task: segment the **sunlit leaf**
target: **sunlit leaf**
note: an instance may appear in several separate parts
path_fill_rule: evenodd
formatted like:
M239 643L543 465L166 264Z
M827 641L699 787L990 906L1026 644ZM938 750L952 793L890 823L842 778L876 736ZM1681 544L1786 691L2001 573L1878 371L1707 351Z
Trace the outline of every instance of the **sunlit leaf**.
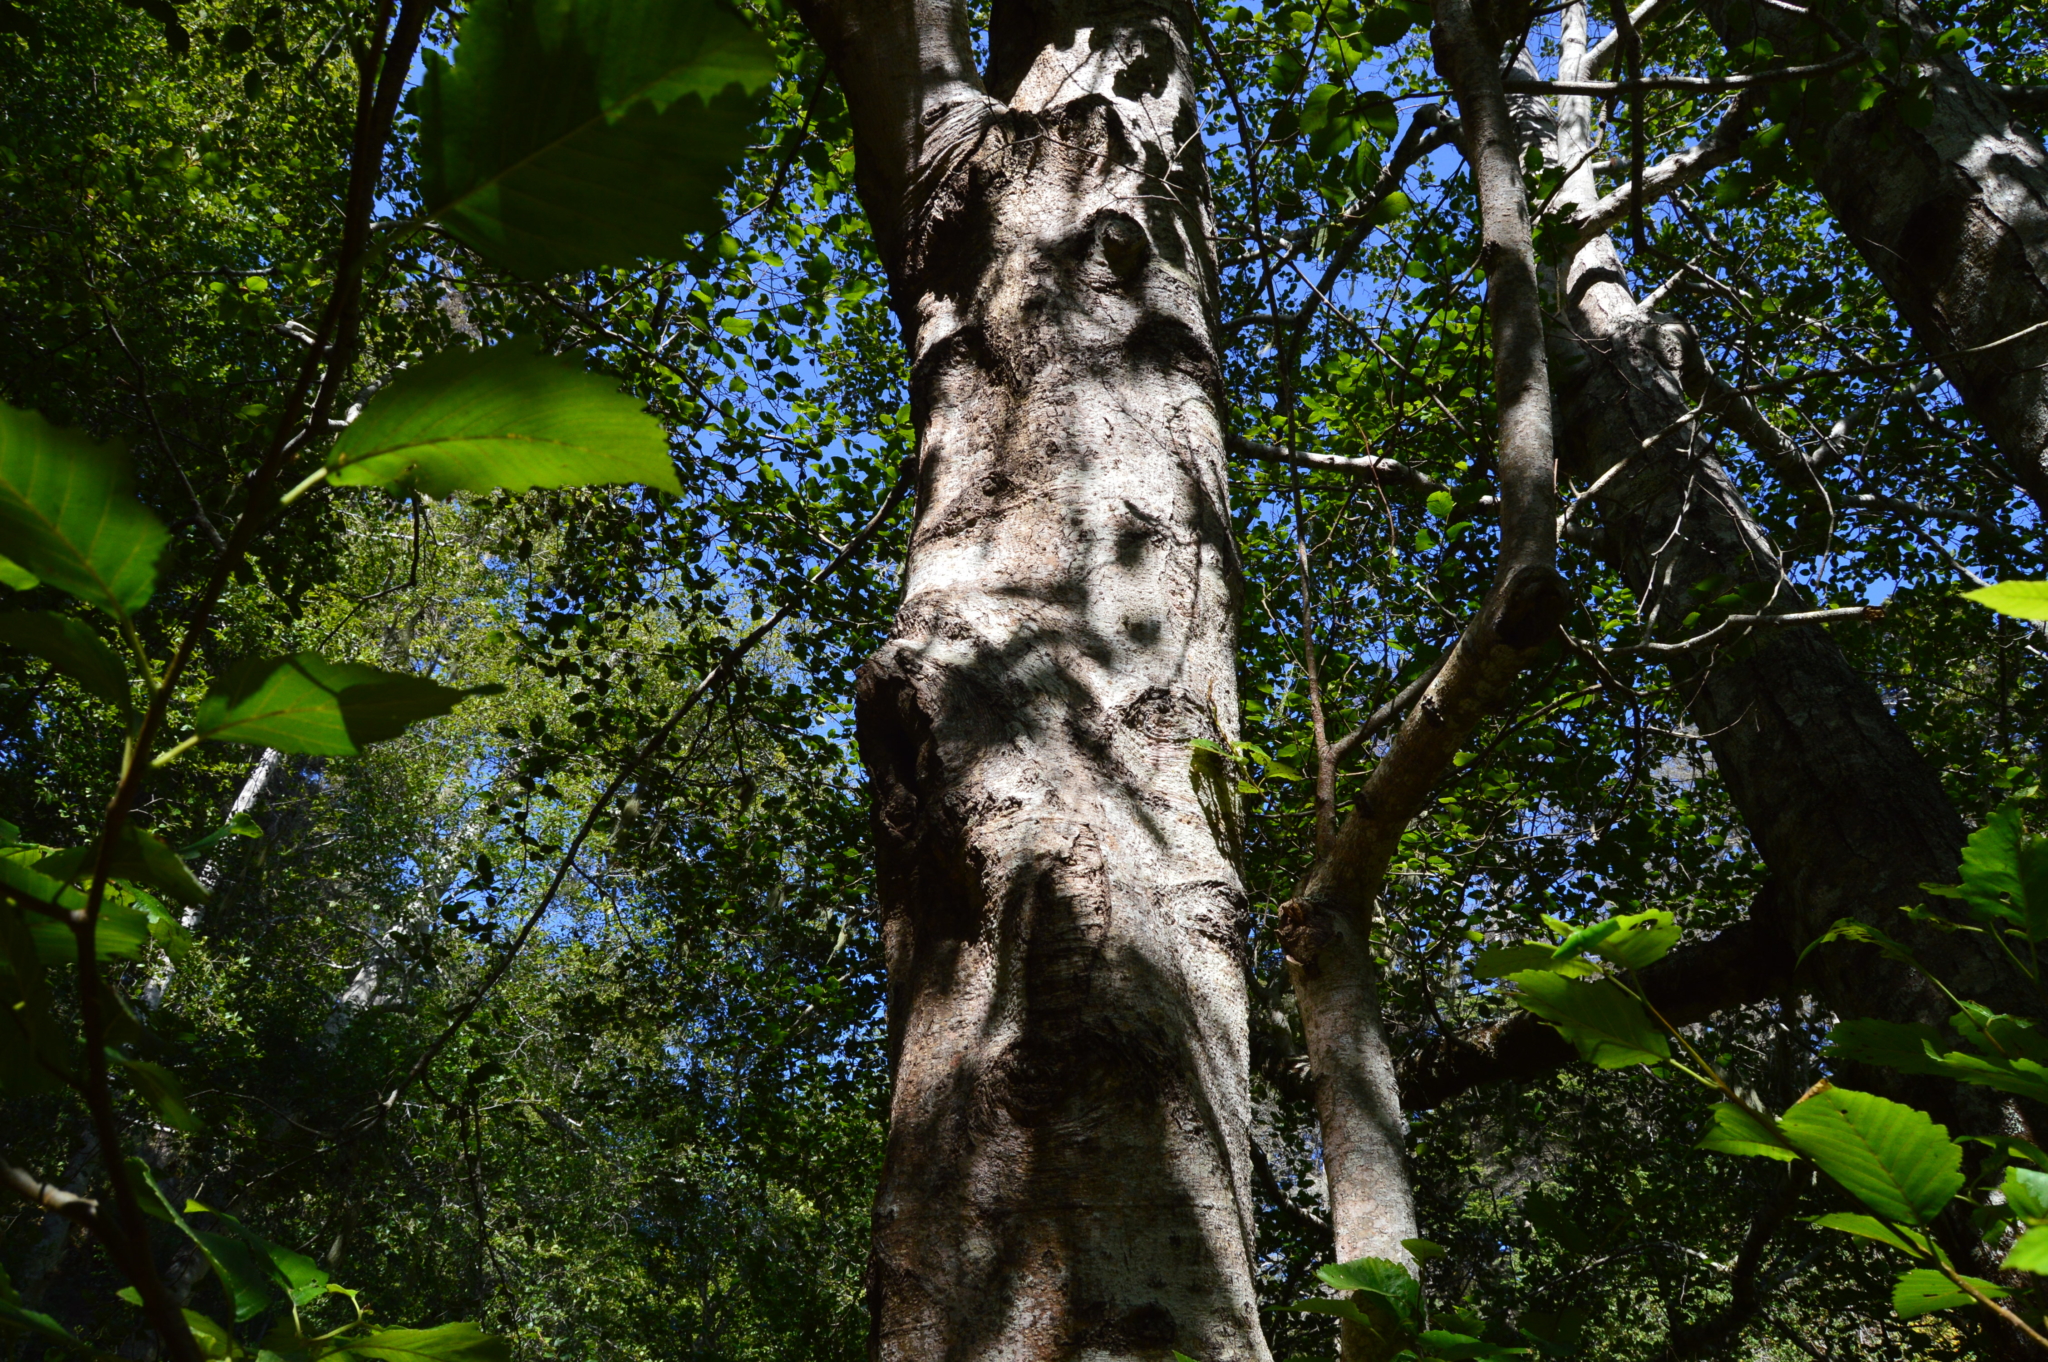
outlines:
M1893 1294L1894 1309L1903 1317L1912 1318L1932 1312L1974 1304L1972 1298L1940 1271L1933 1269L1914 1269L1903 1274L1896 1283ZM2008 1293L1996 1284L1974 1277L1964 1277L1983 1296L1993 1299L2005 1297Z
M1910 1228L1894 1227L1872 1216L1847 1212L1828 1214L1812 1218L1810 1223L1817 1227L1830 1229L1868 1239L1911 1253L1926 1255L1929 1251L1929 1243L1925 1236Z
M1961 593L1962 597L2002 614L2032 621L2048 620L2048 581L2011 580Z
M508 342L488 349L444 351L394 379L346 430L328 457L331 483L394 486L443 498L452 492L635 483L679 494L680 490L662 425L635 399L618 391L616 381L532 352L523 342Z
M1881 1097L1824 1084L1778 1119L1781 1131L1789 1142L1878 1216L1904 1224L1927 1225L1962 1188L1961 1149L1927 1114Z
M355 754L369 744L395 738L411 724L449 713L458 702L471 696L502 693L503 687L494 684L464 689L446 687L420 677L384 671L364 664L332 662L310 652L286 657L248 660L230 669L201 700L194 722L202 738L270 746L286 752L313 754Z
M411 102L420 119L418 155L426 214L494 263L528 278L682 253L685 234L717 228L725 173L746 149L755 101L776 73L768 44L715 0L480 0L463 13L453 65L430 50Z
M0 404L0 538L12 563L45 582L119 615L142 607L154 591L158 561L169 541L168 531L135 497L126 454L112 446L95 443L80 431L56 427L39 414Z
M1603 959L1630 969L1642 969L1664 957L1678 941L1681 932L1670 911L1652 910L1613 918L1616 930L1593 944L1588 949Z
M2039 1274L2048 1274L2048 1224L2029 1229L2016 1240L2000 1264L2001 1270L2019 1270Z
M40 579L10 559L0 555L0 584L15 590L28 590L40 584Z
M349 1339L346 1345L350 1354L383 1362L509 1362L510 1350L505 1338L484 1334L474 1323L457 1322L426 1329L387 1329Z

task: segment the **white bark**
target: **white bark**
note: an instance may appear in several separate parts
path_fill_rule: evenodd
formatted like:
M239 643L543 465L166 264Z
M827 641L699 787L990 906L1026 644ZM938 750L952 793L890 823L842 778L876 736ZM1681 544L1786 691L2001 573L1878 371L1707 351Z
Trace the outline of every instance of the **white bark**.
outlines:
M1226 497L1211 220L1191 71L1192 9L1182 5L996 6L987 84L972 70L963 11L951 4L814 3L804 15L835 64L853 116L863 198L884 251L909 354L919 435L918 509L895 631L859 676L859 739L872 782L895 1079L869 1277L875 1356L884 1359L1108 1359L1182 1352L1213 1362L1264 1362L1253 1280L1244 892L1232 858L1228 789L1207 804L1190 766L1190 740L1234 737L1237 570Z

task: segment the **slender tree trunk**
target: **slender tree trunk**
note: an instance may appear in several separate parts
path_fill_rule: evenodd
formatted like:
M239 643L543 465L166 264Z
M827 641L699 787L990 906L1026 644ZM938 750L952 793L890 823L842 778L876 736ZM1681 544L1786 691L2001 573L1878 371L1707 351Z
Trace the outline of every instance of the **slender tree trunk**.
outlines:
M1976 937L1919 929L1895 909L1925 899L1919 884L1954 879L1965 829L1937 780L1871 686L1821 627L1808 625L1760 629L1743 639L1671 658L1672 677L1771 873L1774 889L1764 900L1796 950L1843 917L1859 918L1911 942L1927 965L1962 996L1994 998L2011 987ZM1611 241L1602 235L1580 251L1561 273L1564 333L1557 336L1565 466L1587 484L1606 478L1596 498L1607 558L1641 600L1648 634L1669 641L1685 637L1684 619L1705 603L1693 585L1717 578L1712 595L1749 587L1775 612L1811 608L1781 569L1779 556L1699 430L1683 387L1688 338L1677 320L1638 307ZM1808 956L1802 977L1838 1015L1939 1022L1954 1009L1917 972L1868 948L1843 944ZM1559 98L1552 155L1565 167L1582 163L1590 142L1591 100ZM1586 47L1585 6L1573 2L1563 13L1561 80L1576 80ZM1599 198L1587 163L1559 192L1566 208L1588 206Z
M1254 1293L1245 960L1249 908L1234 861L1235 792L1192 773L1190 741L1234 738L1237 568L1226 501L1211 218L1191 68L1194 9L1180 4L996 6L987 82L974 71L963 10L949 3L865 4L810 3L805 19L835 65L854 122L861 191L888 266L909 355L918 448L918 506L895 629L858 677L858 738L870 777L887 961L892 1102L869 1274L874 1356L885 1359L1160 1358L1172 1348L1211 1362L1266 1359Z
M1788 126L1790 137L1843 231L1856 247L2004 457L2012 480L2048 513L2048 160L2039 131L2017 120L1996 89L1972 74L1961 55L1936 53L1937 28L1911 0L1874 0L1872 13L1904 25L1911 60L1867 112L1812 91ZM1810 21L1766 3L1707 0L1707 16L1731 48L1765 36L1786 62L1811 61L1823 53L1824 35ZM1838 90L1858 77L1854 71L1829 81ZM1909 86L1924 81L1924 97Z
M1430 680L1282 914L1281 932L1303 1021L1339 1262L1371 1257L1413 1266L1405 1241L1418 1235L1398 1088L1380 1013L1371 936L1375 905L1400 838L1466 738L1506 697L1520 670L1554 634L1566 600L1555 569L1552 415L1536 269L1517 141L1503 93L1497 55L1503 40L1468 0L1436 0L1435 57L1458 102L1465 150L1479 200L1493 365L1502 536L1493 587L1434 678ZM1392 1355L1396 1335L1376 1337L1348 1321L1341 1337L1343 1362L1366 1362Z

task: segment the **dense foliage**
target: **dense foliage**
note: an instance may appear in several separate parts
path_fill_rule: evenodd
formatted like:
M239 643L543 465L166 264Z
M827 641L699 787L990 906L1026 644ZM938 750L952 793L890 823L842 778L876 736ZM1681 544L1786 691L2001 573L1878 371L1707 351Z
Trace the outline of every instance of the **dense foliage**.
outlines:
M204 1231L274 1248L282 1278L237 1302L206 1241L162 1226L157 1267L176 1301L256 1337L304 1311L298 1343L370 1310L371 1328L474 1322L520 1357L851 1358L866 1354L862 1267L888 1077L863 787L849 725L852 671L886 631L908 519L909 412L894 324L854 190L844 102L781 7L578 0L586 24L535 59L514 0L432 12L378 171L350 190L385 17L355 2L139 4L0 5L0 465L31 438L120 450L169 551L105 610L4 539L10 612L50 611L102 640L115 680L0 622L0 808L14 865L96 842L149 690L121 669L165 665L228 562L148 759L194 740L140 783L133 823L172 861L109 900L135 937L105 964L134 1018L111 1032L124 1154ZM1232 488L1243 567L1245 871L1253 897L1265 1326L1276 1357L1328 1355L1330 1319L1283 1309L1310 1292L1330 1246L1276 915L1311 853L1315 726L1340 738L1444 652L1491 577L1489 358L1471 183L1451 145L1427 152L1390 196L1379 177L1437 89L1424 6L1285 0L1206 11L1202 51L1236 430L1285 448L1397 459L1439 486L1431 493L1248 457ZM1712 437L1802 589L1820 606L1883 604L1883 622L1832 626L1974 825L2032 815L2041 783L2041 631L1961 599L1957 587L2041 574L2038 520L1828 216L1766 110L1741 157L1649 212L1627 267L1797 442L1839 444L1820 495L1724 430ZM1900 1250L1809 1223L1856 1203L1808 1164L1699 1151L1707 1099L1644 1067L1577 1067L1419 1112L1411 1133L1434 1309L1553 1353L1628 1360L1708 1347L1757 1358L1977 1356L1979 1317L1894 1310ZM1582 540L1566 539L1575 638L1606 649L1601 664L1556 645L1411 827L1382 905L1383 994L1399 1047L1510 1011L1480 952L1621 914L1663 910L1691 937L1740 921L1767 874L1661 663L1638 651L1637 600ZM16 1202L0 1221L8 1299L99 1349L137 1357L158 1346L80 1224ZM1830 1016L1794 991L1686 1032L1744 1099L1781 1113L1833 1068ZM0 1098L0 1154L72 1193L108 1196L99 1128L70 1092L52 1084ZM493 401L566 403L562 449L511 474L486 412L462 430L477 462L426 466L406 449L456 383L499 373ZM474 131L515 125L563 156L636 157L596 209L609 233L517 211L555 171ZM1680 91L1608 104L1605 184L1707 132L1726 104ZM2047 63L2029 7L1941 6L1967 57L1996 82L2025 85ZM1720 75L1736 68L1699 13L1677 5L1644 28L1648 67ZM224 553L239 518L276 495L259 476L303 418L325 467L237 554ZM291 682L324 740L248 720L249 696ZM55 1028L82 1024L60 951L44 951ZM465 66L456 47L486 20L523 36ZM1743 1253L1763 1300L1717 1334ZM349 690L405 684L381 730ZM1748 604L1697 582L1702 628ZM22 1358L65 1345L34 1330L4 1337ZM1529 45L1544 70L1555 47L1540 16ZM312 654L296 673L236 668ZM1534 157L1532 201L1558 183ZM351 244L352 202L377 229Z

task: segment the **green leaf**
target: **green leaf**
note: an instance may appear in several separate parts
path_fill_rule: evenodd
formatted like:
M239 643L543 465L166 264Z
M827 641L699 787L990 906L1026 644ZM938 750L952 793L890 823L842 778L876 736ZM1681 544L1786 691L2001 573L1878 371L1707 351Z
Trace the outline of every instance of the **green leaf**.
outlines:
M1871 1216L1853 1213L1832 1213L1812 1218L1809 1222L1815 1226L1866 1238L1923 1257L1930 1252L1928 1239L1912 1229L1896 1228Z
M63 1069L64 1044L50 1014L48 992L42 977L43 964L28 924L12 905L0 903L0 1092L19 1093L42 1091L56 1086Z
M1880 1217L1905 1224L1926 1225L1962 1188L1961 1147L1949 1139L1947 1131L1922 1112L1874 1095L1836 1088L1824 1083L1778 1120L1782 1134L1825 1173Z
M383 671L363 664L333 662L310 652L285 657L249 660L236 665L211 688L198 707L195 723L201 738L269 746L289 753L353 755L369 744L395 738L411 724L449 713L458 702L471 696L502 693L503 687L494 684L464 689L446 687L416 676Z
M1523 943L1489 947L1474 953L1468 965L1475 978L1502 978L1522 970L1543 970L1570 977L1584 977L1596 973L1595 968L1577 960L1556 960L1553 948L1539 943Z
M1652 910L1611 919L1618 929L1589 947L1592 953L1615 964L1631 969L1642 969L1665 956L1679 939L1680 931L1670 911Z
M1552 951L1553 959L1564 960L1591 950L1607 938L1621 929L1619 919L1608 919L1573 930Z
M84 621L45 612L0 612L0 643L9 644L41 658L79 683L89 693L126 711L130 703L127 676L115 654Z
M756 94L771 82L776 66L767 44L721 4L705 0L478 0L463 15L453 65L429 51L411 106L421 119L418 152L426 214L496 264L529 278L682 253L685 233L716 229L725 174L747 148Z
M1402 1265L1387 1259L1367 1257L1339 1264L1324 1265L1318 1268L1318 1276L1327 1284L1337 1289L1359 1292L1368 1304L1375 1305L1390 1313L1401 1328L1411 1332L1419 1328L1424 1318L1420 1282Z
M2048 1174L2031 1169L2014 1167L2008 1168L2000 1189L2008 1206L2024 1219L2031 1222L2048 1220Z
M268 1282L268 1275L240 1239L197 1228L166 1198L151 1169L140 1158L130 1157L125 1161L137 1184L137 1195L145 1213L172 1224L195 1244L221 1283L234 1307L234 1320L239 1323L254 1318L268 1308L274 1298Z
M397 486L441 498L455 492L633 483L680 494L662 425L634 398L617 391L617 381L533 352L516 340L483 350L454 350L441 353L396 377L345 431L328 457L329 480L335 484Z
M126 1073L137 1093L166 1124L184 1133L196 1133L204 1127L187 1105L180 1084L166 1068L153 1062L129 1058L111 1046L104 1051L108 1059Z
M1893 1296L1894 1309L1904 1318L1914 1318L1931 1312L1973 1304L1972 1298L1958 1287L1943 1273L1934 1269L1916 1269L1902 1274L1895 1286ZM1973 1277L1964 1278L1986 1298L2004 1298L2008 1293L1996 1284Z
M1848 917L1836 921L1826 932L1803 949L1796 964L1802 964L1809 954L1824 945L1845 940L1876 945L1885 956L1918 968L1918 962L1909 949L1874 926Z
M1645 1012L1641 1004L1612 981L1575 982L1545 970L1523 970L1508 977L1516 987L1515 1003L1556 1027L1590 1061L1602 1068L1619 1068L1639 1064L1656 1064L1670 1057L1666 1037Z
M204 903L208 897L207 889L199 883L181 857L152 833L126 824L109 865L109 876L153 887L184 903ZM94 863L96 847L79 847L54 852L35 864L35 870L53 879L82 888L88 883Z
M1722 1102L1711 1106L1709 1124L1696 1145L1698 1149L1735 1155L1758 1156L1784 1161L1797 1159L1797 1152L1773 1129L1760 1121L1746 1109L1734 1103Z
M0 584L16 590L28 590L40 585L40 579L10 559L0 555Z
M1962 597L2002 614L2032 621L2048 620L2048 582L2012 580L1961 593Z
M349 1353L383 1362L509 1362L510 1350L505 1338L485 1334L472 1322L457 1322L426 1329L389 1329L349 1339L346 1346Z
M314 1261L304 1255L277 1245L257 1235L232 1216L196 1201L187 1200L185 1212L210 1214L226 1226L246 1251L250 1261L266 1273L274 1286L283 1291L295 1305L303 1306L331 1290L331 1279Z
M1419 1262L1425 1262L1448 1256L1449 1251L1446 1247L1428 1240L1419 1238L1401 1240L1403 1247Z
M2001 1270L2019 1270L2039 1274L2048 1273L2048 1225L2030 1228L2016 1240L2000 1264Z
M1440 519L1448 519L1455 509L1455 499L1450 492L1443 490L1431 492L1426 499L1425 505L1430 513Z
M1824 1053L1830 1057L1891 1068L1904 1072L1930 1074L1941 1072L1941 1062L1929 1048L1945 1049L1947 1043L1937 1028L1920 1024L1894 1023L1877 1019L1859 1018L1837 1024L1830 1033Z
M186 1308L183 1313L201 1356L211 1362L223 1362L234 1357L235 1349L231 1333L208 1317Z
M93 442L81 432L56 427L36 413L0 404L0 537L15 565L40 579L118 615L141 608L154 591L158 561L169 541L168 533L152 513L134 498L127 456L114 447Z

